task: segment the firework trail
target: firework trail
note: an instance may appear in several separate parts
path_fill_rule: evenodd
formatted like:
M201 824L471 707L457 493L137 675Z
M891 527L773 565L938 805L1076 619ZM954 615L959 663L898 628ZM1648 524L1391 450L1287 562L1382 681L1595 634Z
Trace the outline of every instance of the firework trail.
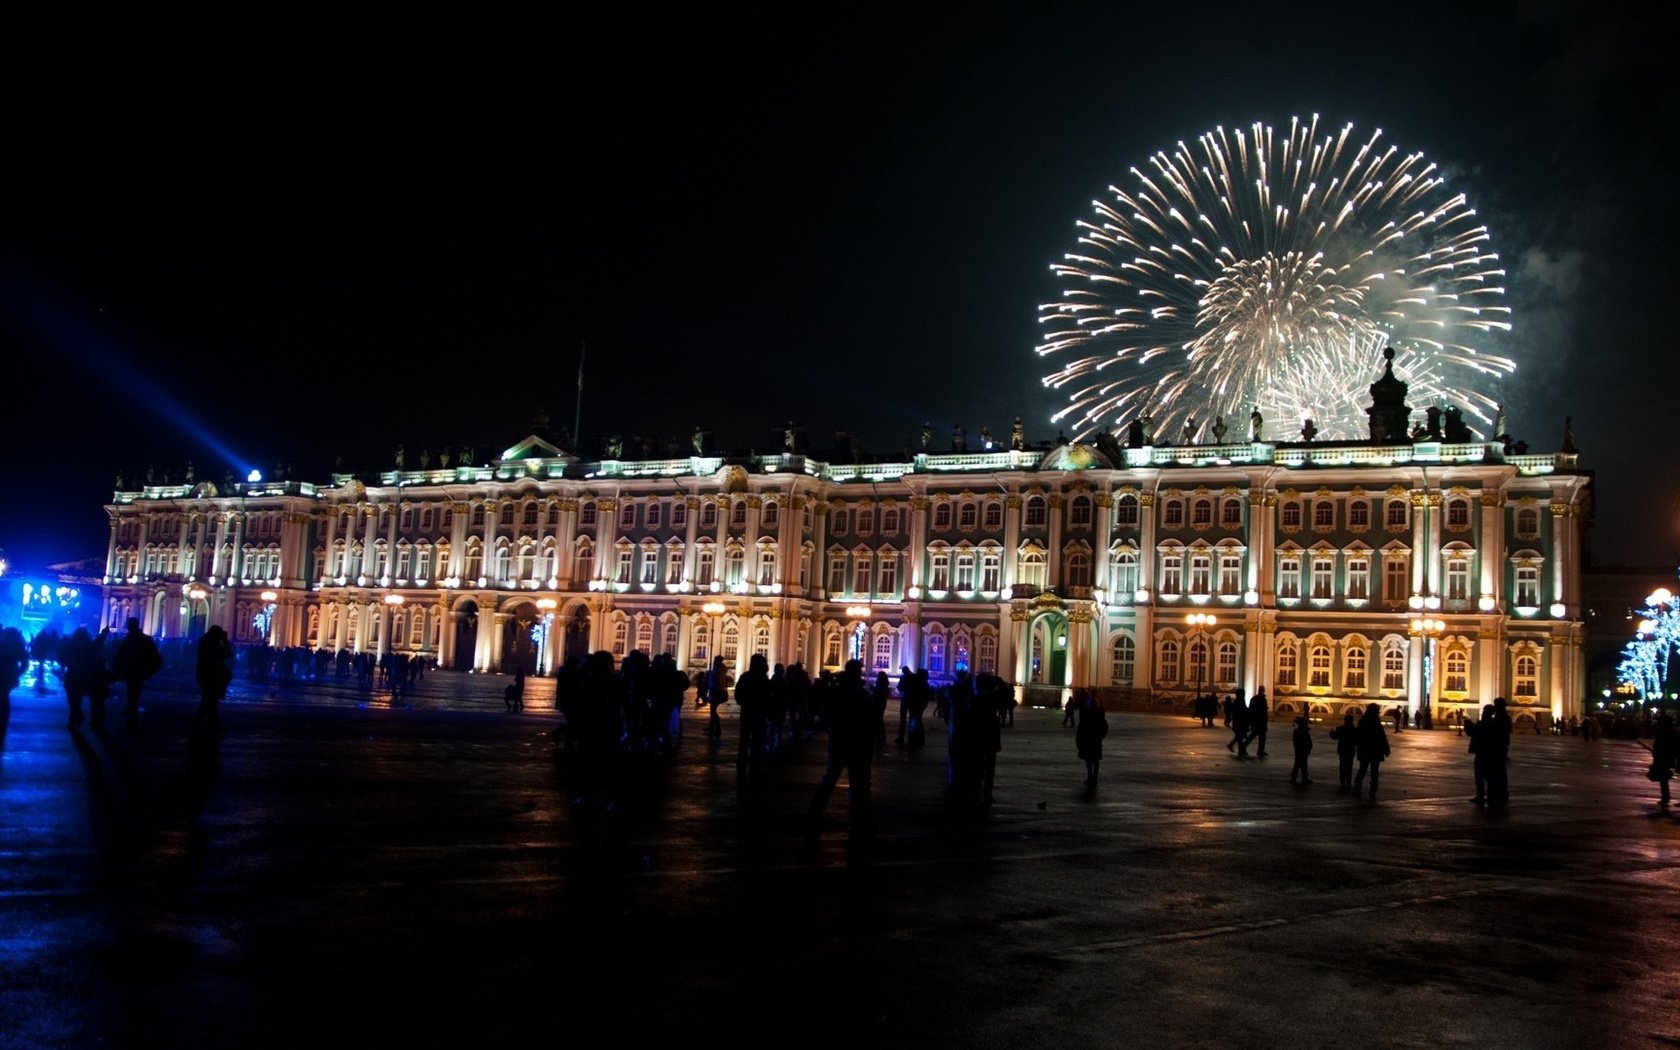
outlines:
M1515 369L1514 361L1477 350L1474 341L1510 327L1498 258L1462 194L1449 194L1435 165L1383 142L1381 129L1360 142L1352 125L1322 135L1316 118L1292 119L1286 135L1258 122L1245 133L1218 128L1131 171L1136 186L1094 203L1094 217L1078 222L1078 247L1055 266L1062 298L1039 308L1043 339L1036 352L1058 367L1043 378L1045 386L1068 391L1068 404L1051 419L1072 427L1080 438L1147 414L1161 435L1179 435L1188 419L1203 433L1216 416L1245 421L1230 428L1243 434L1250 407L1259 406L1272 438L1289 436L1309 417L1324 438L1368 437L1367 388L1380 372L1382 347L1393 346L1395 374L1409 383L1413 408L1458 405L1470 422L1489 422L1498 405L1484 390Z

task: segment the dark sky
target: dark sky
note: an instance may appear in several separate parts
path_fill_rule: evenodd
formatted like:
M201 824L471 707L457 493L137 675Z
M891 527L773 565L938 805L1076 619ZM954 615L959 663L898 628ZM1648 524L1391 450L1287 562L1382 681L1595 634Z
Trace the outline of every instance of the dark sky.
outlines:
M1048 266L1073 246L1074 224L1132 166L1206 130L1318 113L1331 128L1350 122L1439 162L1487 222L1507 270L1516 333L1497 348L1520 362L1501 392L1514 436L1553 450L1567 414L1600 491L1591 547L1599 563L1669 561L1677 550L1677 459L1667 432L1680 369L1665 319L1674 291L1676 88L1663 36L1613 5L1325 6L1036 4L891 10L861 5L827 12L598 15L572 24L219 27L223 42L66 38L12 55L0 224L0 335L16 437L0 469L0 547L23 566L103 554L103 504L119 471L132 483L148 466L220 480L231 463L323 480L335 459L360 470L389 465L394 448L502 447L547 412L556 428L573 420L579 347L589 347L582 430L677 437L704 423L724 446L764 448L791 417L823 445L841 427L891 451L931 421L937 436L1026 417L1029 439L1051 437L1056 398L1039 384L1037 305L1056 293Z

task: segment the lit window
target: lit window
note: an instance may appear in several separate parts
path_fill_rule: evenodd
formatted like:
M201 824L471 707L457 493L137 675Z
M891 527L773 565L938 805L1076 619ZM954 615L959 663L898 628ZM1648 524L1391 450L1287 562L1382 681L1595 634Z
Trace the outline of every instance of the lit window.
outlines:
M1298 653L1292 640L1279 639L1276 657L1276 685L1280 688L1294 688L1297 684Z
M1311 648L1309 654L1309 685L1313 687L1327 688L1330 684L1331 668L1331 652L1329 646L1317 645Z
M1365 689L1367 678L1367 652L1361 645L1350 645L1346 652L1344 672L1344 688L1351 691Z
M1300 598L1301 572L1301 560L1296 557L1283 557L1279 563L1279 577L1277 583L1277 598L1282 599L1296 599Z
M1160 589L1162 594L1174 596L1182 594L1183 578L1183 562L1182 555L1177 553L1170 553L1161 555L1161 568Z
M1135 643L1129 635L1123 634L1116 636L1112 644L1112 657L1111 684L1119 686L1128 686L1132 684L1135 668Z

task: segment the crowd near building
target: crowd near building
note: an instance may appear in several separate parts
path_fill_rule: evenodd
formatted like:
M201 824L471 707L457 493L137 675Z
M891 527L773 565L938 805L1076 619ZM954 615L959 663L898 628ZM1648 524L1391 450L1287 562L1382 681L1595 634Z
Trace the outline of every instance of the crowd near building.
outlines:
M1413 424L1403 384L1388 371L1372 386L1371 438L1275 440L1255 418L1239 437L1163 443L1140 423L1087 444L1063 439L1028 446L1018 419L1009 440L932 442L889 458L810 454L797 427L774 454L718 454L699 432L680 456L626 456L619 442L586 459L538 431L484 463L425 461L365 477L335 472L325 484L286 479L120 486L111 504L103 621L118 630L131 615L160 638L190 638L219 623L239 644L414 655L448 669L544 674L590 651L668 653L693 672L720 656L739 674L754 653L814 671L860 658L869 672L926 669L935 681L964 672L999 675L1028 703L1058 704L1075 688L1102 689L1113 701L1189 707L1196 694L1268 691L1275 710L1329 718L1368 702L1450 723L1505 695L1516 719L1542 725L1584 714L1580 566L1592 490L1567 433L1560 451L1534 454L1505 435L1479 439L1449 410Z

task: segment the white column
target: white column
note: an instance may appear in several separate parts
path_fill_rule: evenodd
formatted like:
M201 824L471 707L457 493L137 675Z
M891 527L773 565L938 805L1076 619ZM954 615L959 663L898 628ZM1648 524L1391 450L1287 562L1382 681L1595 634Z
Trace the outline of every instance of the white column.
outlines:
M1005 498L1005 533L1001 555L1002 593L1008 596L1017 581L1022 510L1022 497L1016 493L1009 493ZM923 556L919 548L916 553L917 558Z

